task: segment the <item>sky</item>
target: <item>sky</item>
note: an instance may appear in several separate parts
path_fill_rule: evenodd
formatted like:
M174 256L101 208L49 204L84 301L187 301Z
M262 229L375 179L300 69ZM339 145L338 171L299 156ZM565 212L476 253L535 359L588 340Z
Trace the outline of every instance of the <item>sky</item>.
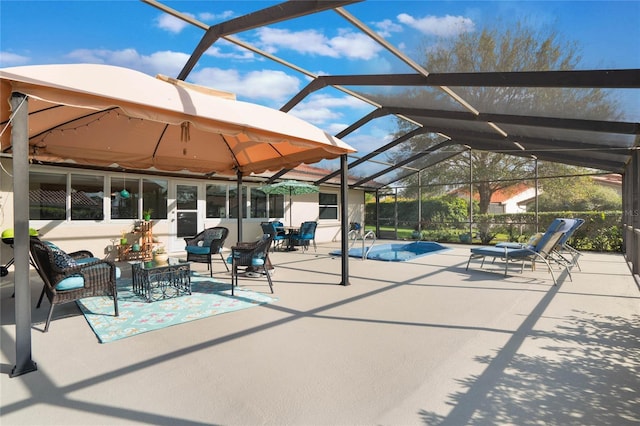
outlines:
M161 74L176 77L204 34L203 30L172 17L141 1L43 1L1 0L0 5L0 67L61 63L102 63L132 68L151 75ZM418 62L421 52L460 34L496 27L508 27L519 21L538 32L555 30L562 39L575 44L582 58L577 69L640 68L640 1L416 1L368 0L343 7L346 11L375 31L388 42ZM284 22L231 36L317 75L388 73L408 73L415 72L332 10ZM246 50L224 40L219 40L203 56L186 81L235 93L238 99L278 109L309 83L306 75ZM290 112L334 135L372 110L372 106L336 90L315 92ZM281 2L272 1L162 1L166 5L210 26ZM395 126L393 120L387 119L366 126L344 139L363 154L391 140ZM640 122L640 97L638 90L619 91L629 121Z

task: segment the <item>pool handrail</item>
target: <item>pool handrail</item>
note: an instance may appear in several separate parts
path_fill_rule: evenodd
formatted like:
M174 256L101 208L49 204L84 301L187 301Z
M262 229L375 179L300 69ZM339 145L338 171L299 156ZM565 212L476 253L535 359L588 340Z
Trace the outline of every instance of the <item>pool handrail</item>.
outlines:
M352 229L348 234L348 238L352 241L349 248L350 250L354 245L357 240L362 240L362 260L366 260L369 253L375 244L376 240L376 236L374 232L370 230L363 234L361 228L356 229ZM372 237L372 243L365 252L365 241L368 237Z

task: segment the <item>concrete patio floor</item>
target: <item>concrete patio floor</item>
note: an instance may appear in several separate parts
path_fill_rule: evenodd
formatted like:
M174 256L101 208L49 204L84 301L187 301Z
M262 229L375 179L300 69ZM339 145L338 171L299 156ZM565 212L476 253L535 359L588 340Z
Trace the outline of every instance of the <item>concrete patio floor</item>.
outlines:
M75 304L57 308L48 333L41 333L49 304L34 309L42 284L32 272L33 321L33 358L39 370L12 379L8 376L15 362L15 328L13 316L13 271L1 281L1 425L72 425L154 424L163 425L528 425L617 425L640 424L640 292L621 254L586 253L581 259L582 272L574 268L573 283L563 274L557 287L543 268L503 277L500 264L487 265L481 270L477 261L465 272L469 247L451 244L452 250L401 263L350 259L350 286L340 286L341 261L327 254L340 244L320 244L317 252L275 252L271 258L276 267L274 278L276 303L208 318L101 345ZM240 286L268 293L266 279L243 279ZM230 277L218 261L215 278L229 282ZM204 264L193 268L205 272Z

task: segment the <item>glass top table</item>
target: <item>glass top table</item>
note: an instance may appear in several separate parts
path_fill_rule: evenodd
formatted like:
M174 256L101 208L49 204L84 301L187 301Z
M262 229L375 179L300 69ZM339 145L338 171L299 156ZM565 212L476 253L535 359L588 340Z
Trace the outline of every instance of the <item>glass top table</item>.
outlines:
M148 302L152 302L191 294L190 267L190 263L181 259L175 258L169 258L167 262L144 261L131 263L132 269L133 292L141 296Z

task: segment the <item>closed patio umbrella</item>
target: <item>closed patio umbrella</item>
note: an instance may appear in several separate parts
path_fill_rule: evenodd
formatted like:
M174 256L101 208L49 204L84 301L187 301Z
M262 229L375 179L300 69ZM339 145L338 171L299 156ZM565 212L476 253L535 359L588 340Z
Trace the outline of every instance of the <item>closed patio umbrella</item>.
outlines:
M308 183L295 180L286 180L273 184L265 185L259 188L267 194L276 194L289 195L289 209L290 217L289 224L293 226L292 219L292 196L296 195L319 192L319 188L316 186Z

